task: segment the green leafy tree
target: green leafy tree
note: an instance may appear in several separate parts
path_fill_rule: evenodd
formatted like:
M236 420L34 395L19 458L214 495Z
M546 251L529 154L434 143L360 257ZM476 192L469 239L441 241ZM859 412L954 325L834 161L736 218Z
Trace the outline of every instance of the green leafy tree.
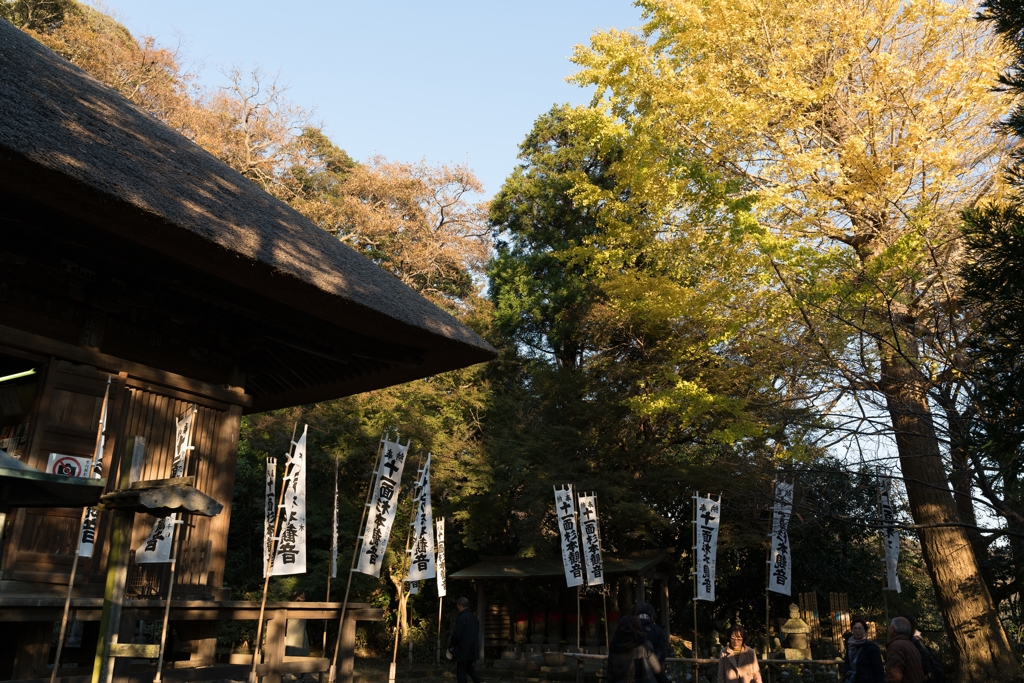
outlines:
M646 22L641 32L601 31L576 52L577 83L597 86L597 100L629 130L630 172L652 194L685 203L690 199L654 172L696 160L737 181L758 200L752 213L775 290L793 301L792 336L778 338L790 357L807 357L808 380L820 383L819 409L851 403L865 408L863 424L885 420L883 431L895 445L930 577L964 681L1012 680L1022 672L1000 622L960 514L949 488L943 441L933 404L954 417L955 401L942 403L944 392L960 371L956 349L963 331L956 269L962 254L957 238L960 212L1000 188L998 170L1006 149L1005 139L989 126L1007 99L991 88L1003 58L1000 46L967 3L862 1L835 3L640 0ZM971 492L962 480L956 491L961 500Z

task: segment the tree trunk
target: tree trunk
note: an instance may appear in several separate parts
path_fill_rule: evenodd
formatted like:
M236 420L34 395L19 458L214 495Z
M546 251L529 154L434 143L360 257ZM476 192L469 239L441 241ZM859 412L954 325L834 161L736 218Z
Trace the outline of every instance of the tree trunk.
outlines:
M964 528L952 526L919 529L923 554L956 659L960 683L1024 681L1024 670L1002 626L988 589L982 578L969 536ZM943 465L937 435L920 374L907 358L893 354L882 359L882 387L886 397L912 514L916 525L937 525L960 522Z
M971 466L967 443L967 420L955 407L943 404L942 407L945 413L948 432L951 467L949 478L960 522L977 527L977 521L972 494L974 477ZM978 529L969 527L966 531L971 543L975 556L980 564L987 555L987 547Z

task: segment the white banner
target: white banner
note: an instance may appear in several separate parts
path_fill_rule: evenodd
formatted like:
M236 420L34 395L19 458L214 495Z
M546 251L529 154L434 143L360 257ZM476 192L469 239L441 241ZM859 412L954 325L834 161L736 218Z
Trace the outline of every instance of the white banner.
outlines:
M893 526L895 519L893 507L891 501L891 477L879 475L878 482L881 514L883 523L882 536L885 552L887 583L885 590L894 590L900 594L901 588L898 575L898 563L900 547L900 538L898 530Z
M81 459L85 461L80 467L80 474L71 476L79 476L88 477L90 465L92 470L92 478L101 480L103 466L102 462L105 440L106 425L108 413L109 396L111 381L108 377L101 408L99 435L92 459ZM78 551L80 557L91 558L93 554L98 521L98 511L94 506L86 509L82 525ZM51 453L48 465L48 471L58 474L66 472L73 467L67 460L61 460L62 456Z
M406 580L414 583L426 579L435 578L433 525L431 501L430 480L430 472L431 456L428 452L426 463L421 473L416 492L416 512L412 526L412 541L409 573Z
M94 507L88 507L82 525L82 533L79 542L79 556L85 558L91 558L93 554L98 521L98 510ZM102 478L102 461L97 461L93 466L93 478L98 479ZM86 476L87 470L81 476Z
M697 545L695 549L697 591L695 599L715 602L715 585L717 542L720 524L720 510L721 496L717 502L710 498L701 498L698 493L696 497L696 517L694 521Z
M306 573L306 446L308 426L305 424L303 432L298 441L293 443L293 452L289 455L285 468L286 475L282 482L282 495L283 501L276 548L271 576L279 576Z
M169 562L173 543L174 529L180 517L177 513L156 521L146 541L136 551L135 561L139 564ZM191 444L192 428L196 409L192 405L183 418L176 418L175 439L175 449L172 464L170 478L179 478L185 475L188 453L192 448Z
M443 597L447 594L446 587L445 545L445 519L442 517L436 521L436 539L437 591L439 597Z
M383 559L396 513L402 474L409 446L386 441L382 445L383 451L375 477L370 509L362 536L359 557L355 570L379 578Z
M266 462L265 481L264 526L264 547L262 572L264 579L271 564L275 522L277 509L276 492L276 458L268 455Z
M337 456L335 456L335 477L334 486L333 509L331 540L331 565L330 578L337 578L338 554L338 476L339 462Z
M596 494L579 496L579 513L586 573L586 585L591 586L604 584L603 561L601 547Z
M567 484L564 488L554 487L556 515L561 539L561 547L566 581L568 587L578 586L584 583L583 571L572 486Z
M793 493L793 484L781 482L775 482L775 501L773 510L772 531L772 544L770 574L768 590L789 596L791 592L791 583L792 579L790 546L788 535L788 525L792 507Z

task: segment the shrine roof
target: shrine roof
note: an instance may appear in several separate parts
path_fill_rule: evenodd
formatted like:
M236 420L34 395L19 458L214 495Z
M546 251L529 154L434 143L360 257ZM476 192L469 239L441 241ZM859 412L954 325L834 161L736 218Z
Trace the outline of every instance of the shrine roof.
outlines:
M256 307L264 300L331 330L362 336L361 346L353 352L342 343L320 347L305 341L266 342L260 362L263 377L245 387L255 398L254 409L262 410L325 399L427 376L491 359L496 353L486 341L446 312L185 137L4 20L0 23L0 189L79 221L85 242L96 232L136 249L134 263L146 263L151 253L215 279L232 292L231 305ZM402 345L376 365L359 364L380 342ZM271 356L296 355L296 345L305 350L298 372L289 372L288 361L276 366ZM22 221L11 219L4 230L35 230ZM318 358L340 367L320 368Z

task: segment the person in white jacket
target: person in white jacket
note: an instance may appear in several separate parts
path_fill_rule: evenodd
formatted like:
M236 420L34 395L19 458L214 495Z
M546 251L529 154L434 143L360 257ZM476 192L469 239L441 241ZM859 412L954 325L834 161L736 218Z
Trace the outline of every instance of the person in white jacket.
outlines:
M719 662L717 683L762 683L761 675L755 651L751 648L745 645L745 633L741 626L735 625L729 630L727 647L723 650Z

